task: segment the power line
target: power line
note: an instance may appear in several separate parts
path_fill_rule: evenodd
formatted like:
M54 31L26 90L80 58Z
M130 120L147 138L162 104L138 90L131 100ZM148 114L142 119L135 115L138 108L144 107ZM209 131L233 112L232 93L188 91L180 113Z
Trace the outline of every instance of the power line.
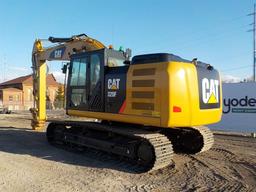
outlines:
M252 65L248 65L246 66L241 66L233 68L232 68L221 70L221 72L224 72L238 70L247 68L252 67Z
M196 45L198 48L198 46L203 44L205 45L209 45L209 42L208 44L205 42L212 41L210 42L217 40L227 37L232 37L231 34L234 35L234 34L239 35L241 34L237 34L237 30L240 29L244 29L245 26L249 26L247 25L240 25L242 26L238 26L232 27L232 31L228 31L224 29L214 31L210 31L215 33L204 33L200 35L202 36L198 36L188 41L186 40L175 39L175 40L170 43L174 44L178 44L175 48L175 49L179 49L190 48L190 47ZM157 46L157 48L148 49L144 49L144 53L146 50L147 52L158 51L166 47L161 47ZM152 43L148 44L151 48L150 44L151 45L156 45ZM203 32L201 31L207 28L201 28L200 31ZM246 17L246 16L247 15L243 16ZM196 34L195 32L194 34ZM151 46L153 47L155 46Z
M225 31L222 33L209 34L202 37L195 38L189 41L184 41L183 43L180 41L179 45L175 46L175 49L181 49L190 48L195 45L198 47L205 46L205 45L207 46L211 45L212 47L212 44L206 43L210 41L210 42L222 39L228 37L232 37L232 35L241 35L239 34L235 34L238 32L235 30L233 30L228 32ZM149 49L145 49L143 50L149 52L156 51L160 51L160 50L165 47L156 47L158 48ZM245 26L241 26L234 28L237 29L243 28L248 25L243 25Z
M216 36L218 40L220 36L223 37L223 33L225 37L226 36L230 36L230 33L233 32L237 32L236 28L237 29L243 28L248 25L243 25L241 26L235 26L233 30L231 32L226 30L227 29L215 30L215 29L209 32L209 28L207 27L201 27L200 30L194 30L191 34L191 31L187 32L187 30L180 30L180 36L198 36L193 39L188 41L183 39L182 40L175 38L177 39L171 40L172 45L173 44L181 44L177 47L179 48L190 47L188 46L193 45L196 43L198 46L198 41L200 42L205 40L209 41L212 37L216 39ZM247 15L245 14L229 19L220 21L219 23L231 23L236 21L247 17ZM150 52L154 51L158 51L164 48L166 48L165 46L159 47L159 45L157 49L144 49L144 51ZM151 42L147 41L149 42L148 46L155 45L155 42Z

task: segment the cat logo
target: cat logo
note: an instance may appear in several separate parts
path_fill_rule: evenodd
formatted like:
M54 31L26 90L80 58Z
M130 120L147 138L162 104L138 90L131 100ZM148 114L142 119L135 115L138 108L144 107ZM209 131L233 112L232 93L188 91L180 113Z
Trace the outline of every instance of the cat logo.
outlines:
M119 88L120 79L108 79L108 89L111 90L118 90Z
M218 80L203 78L202 81L202 97L203 103L208 104L214 104L219 103L219 91L218 86L219 88L219 82Z
M65 47L60 47L62 48L57 48L59 49L53 50L50 54L50 58L53 59L61 59L63 56L65 52L66 47L65 49Z
M60 48L59 50L55 50L54 53L54 58L61 58L62 56L62 50Z

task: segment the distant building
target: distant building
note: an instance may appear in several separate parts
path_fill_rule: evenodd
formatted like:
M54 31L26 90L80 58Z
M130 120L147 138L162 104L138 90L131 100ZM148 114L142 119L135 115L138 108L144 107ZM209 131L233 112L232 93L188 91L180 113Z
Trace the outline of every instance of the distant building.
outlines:
M32 75L28 75L26 76L18 77L18 78L7 81L0 84L0 104L6 107L10 110L27 110L33 107L33 80ZM47 75L47 108L52 108L56 95L57 90L60 85L56 80L53 74L48 74L50 75Z

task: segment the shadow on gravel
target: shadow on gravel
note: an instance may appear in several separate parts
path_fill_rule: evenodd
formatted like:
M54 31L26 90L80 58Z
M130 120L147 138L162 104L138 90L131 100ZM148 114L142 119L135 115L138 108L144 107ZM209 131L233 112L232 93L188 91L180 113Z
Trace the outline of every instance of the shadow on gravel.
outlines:
M86 149L82 151L75 150L71 148L66 148L53 146L48 143L44 132L35 132L30 129L22 128L4 127L0 127L0 151L15 154L28 155L39 158L67 164L75 165L80 166L111 169L131 173L144 173L139 167L128 162L116 156L111 155L107 153L96 151L97 150Z

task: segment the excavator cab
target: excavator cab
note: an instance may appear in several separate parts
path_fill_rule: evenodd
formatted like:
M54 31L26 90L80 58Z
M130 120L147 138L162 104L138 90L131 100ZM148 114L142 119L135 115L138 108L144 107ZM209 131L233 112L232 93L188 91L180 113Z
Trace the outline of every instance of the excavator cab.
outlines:
M125 81L122 81L122 86L120 81L116 82L111 82L105 78L116 73L115 79L125 78L125 75L128 69L127 63L127 59L126 52L105 48L96 51L84 52L77 54L72 55L71 58L68 72L67 95L67 110L91 111L100 112L106 111L110 112L114 110L115 106L120 106L123 102L122 98L124 98L121 93L125 93ZM110 96L115 93L108 92L109 97L106 97L104 89L108 89L109 86L113 86L114 89L117 89L117 86L120 87L113 97ZM110 98L115 98L114 100Z

